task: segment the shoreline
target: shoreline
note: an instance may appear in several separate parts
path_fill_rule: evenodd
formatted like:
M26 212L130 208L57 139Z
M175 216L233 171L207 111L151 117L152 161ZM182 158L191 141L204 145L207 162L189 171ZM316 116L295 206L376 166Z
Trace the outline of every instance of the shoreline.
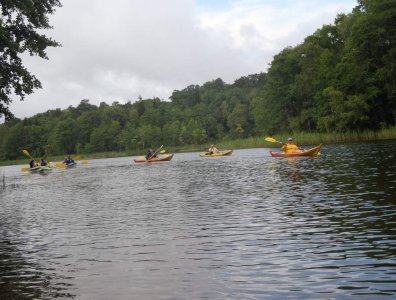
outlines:
M291 135L281 134L272 136L279 141L286 141L288 137L293 137L294 141L300 146L325 144L335 144L359 142L364 142L390 140L396 139L396 126L391 128L381 130L376 132L370 131L358 133L357 132L335 133L328 134L320 133L296 133ZM267 136L263 136L257 137L253 137L241 139L229 140L208 143L204 145L165 146L164 147L167 153L205 152L210 144L215 144L217 148L224 150L229 149L266 148L280 148L280 144L268 142L263 139ZM135 156L141 156L145 154L145 150L134 149L129 151L111 152L83 153L72 155L72 157L81 157L77 160L86 160ZM21 158L16 160L10 160L0 161L0 167L4 166L21 165L27 165L30 159L28 158ZM50 162L58 162L63 160L66 155L49 155L47 160Z

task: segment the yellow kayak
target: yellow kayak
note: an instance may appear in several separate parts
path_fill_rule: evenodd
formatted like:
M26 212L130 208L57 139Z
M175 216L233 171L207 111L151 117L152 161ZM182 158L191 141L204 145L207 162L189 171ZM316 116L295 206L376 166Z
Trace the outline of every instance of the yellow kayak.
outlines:
M200 154L200 157L209 157L224 156L228 156L232 155L233 151L234 150L223 150L225 151L221 151L217 153L208 154L210 153Z
M295 151L287 153L283 152L270 151L271 156L276 157L289 157L308 156L315 156L319 155L320 151L322 145L320 143L320 145L313 148L307 150L303 150Z

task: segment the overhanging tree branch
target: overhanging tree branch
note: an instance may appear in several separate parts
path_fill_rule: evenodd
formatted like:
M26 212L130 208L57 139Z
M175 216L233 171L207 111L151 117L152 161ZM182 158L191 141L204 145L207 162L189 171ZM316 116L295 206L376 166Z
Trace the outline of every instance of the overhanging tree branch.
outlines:
M61 7L61 3L57 0L21 0L17 1L9 0L0 0L0 117L4 115L7 120L12 119L13 115L8 106L12 102L11 95L15 94L22 102L26 95L32 94L34 90L42 87L40 81L25 68L22 63L21 54L27 52L32 56L38 56L44 59L48 59L47 55L45 51L47 47L57 47L62 46L57 42L36 31L39 30L52 28L49 24L48 15L54 13L56 7Z

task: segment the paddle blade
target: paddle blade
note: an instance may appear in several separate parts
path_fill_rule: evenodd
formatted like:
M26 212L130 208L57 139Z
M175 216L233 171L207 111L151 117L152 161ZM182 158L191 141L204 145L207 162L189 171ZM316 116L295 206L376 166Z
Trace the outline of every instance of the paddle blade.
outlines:
M66 164L58 163L54 165L58 168L67 168L67 165Z
M72 158L75 160L79 160L82 158L78 155Z
M163 154L167 151L164 149L162 150L158 153Z
M24 149L23 151L22 149L23 155L24 153L27 157L32 158L30 154L27 150Z
M275 139L271 137L266 137L265 140L266 141L274 143L278 143L279 142Z
M88 164L88 161L81 161L80 164Z
M30 170L31 169L27 167L25 168L21 168L21 171L24 172L29 172Z

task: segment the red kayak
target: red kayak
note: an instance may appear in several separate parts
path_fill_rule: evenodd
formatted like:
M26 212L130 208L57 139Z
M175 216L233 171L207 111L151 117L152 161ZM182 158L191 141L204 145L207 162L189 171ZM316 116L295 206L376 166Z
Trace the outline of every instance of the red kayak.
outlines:
M134 159L135 164L136 163L140 163L147 162L149 163L154 162L169 161L173 158L174 154L170 154L170 155L159 157L152 158L147 160L148 159Z
M320 151L322 145L320 143L320 145L310 149L306 150L301 150L297 151L289 152L288 153L284 152L270 151L271 156L276 157L289 157L308 156L315 156L319 155Z

